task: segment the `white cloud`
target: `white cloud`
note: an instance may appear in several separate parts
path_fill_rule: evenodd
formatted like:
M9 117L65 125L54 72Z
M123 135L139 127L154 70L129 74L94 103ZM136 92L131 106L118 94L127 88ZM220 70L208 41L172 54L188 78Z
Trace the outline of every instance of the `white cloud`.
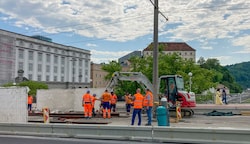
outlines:
M235 53L250 53L250 36L248 35L244 35L246 36L242 36L237 38L233 40L233 45L237 46L241 46L245 48L243 50L235 51Z
M202 46L201 49L209 50L213 50L213 47L209 46Z
M88 47L97 47L97 45L96 44L88 43L85 45Z
M154 8L149 0L110 0L106 1L100 0L88 1L80 0L44 0L28 1L0 0L0 13L4 15L0 18L5 21L11 21L15 26L26 28L30 35L45 32L59 34L63 32L71 32L89 38L119 42L125 42L153 33L153 26ZM249 30L250 24L250 17L249 12L250 3L245 0L223 0L219 1L205 0L191 0L187 1L179 0L163 0L158 2L160 10L169 20L168 22L159 14L159 35L166 38L167 40L189 42L197 41L201 46L197 50L207 50L216 49L211 46L214 42L217 45L223 45L217 40L226 39L232 42L233 46L238 46L240 50L230 50L236 53L250 53L249 42L249 36L245 36L239 37L244 30ZM117 56L124 56L126 52L122 51L120 54L116 52L94 51L92 56L95 62L99 58L106 61L114 58L115 59L120 58ZM96 45L88 42L87 47L99 47L100 44ZM149 38L147 45L153 40ZM228 57L218 57L223 60ZM69 40L64 43L70 43Z
M0 12L10 16L17 20L16 24L19 26L24 25L38 28L46 32L51 33L70 31L76 31L81 35L88 37L94 37L114 41L124 41L131 40L144 35L151 33L153 28L153 6L149 1L133 0L125 0L123 1L111 0L103 2L102 0L86 1L70 0L72 1L50 0L24 1L2 0L0 3L1 7ZM167 33L172 33L174 37L180 38L184 41L196 40L202 37L206 37L209 39L230 37L229 33L237 33L242 29L242 23L249 21L249 15L245 15L249 10L243 8L250 5L245 0L231 1L201 1L193 0L186 2L178 0L172 0L168 1L160 1L159 4L160 10L170 19L167 23L160 14L159 16L159 29L164 30L167 24L182 24L177 27L173 28L167 30ZM250 28L246 25L244 28Z
M91 58L94 63L101 63L105 62L114 61L112 60L118 61L119 58L127 54L133 52L131 51L121 51L117 52L111 51L104 51L94 50L95 49L91 50L91 52L92 58Z

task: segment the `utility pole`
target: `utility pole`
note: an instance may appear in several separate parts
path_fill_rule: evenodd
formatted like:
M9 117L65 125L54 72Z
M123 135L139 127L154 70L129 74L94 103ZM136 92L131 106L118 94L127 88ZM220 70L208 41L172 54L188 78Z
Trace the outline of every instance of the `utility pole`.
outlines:
M153 52L153 88L154 102L159 102L158 93L158 50L159 52L158 47L158 12L159 14L158 0L154 0L154 42L153 47L154 45Z

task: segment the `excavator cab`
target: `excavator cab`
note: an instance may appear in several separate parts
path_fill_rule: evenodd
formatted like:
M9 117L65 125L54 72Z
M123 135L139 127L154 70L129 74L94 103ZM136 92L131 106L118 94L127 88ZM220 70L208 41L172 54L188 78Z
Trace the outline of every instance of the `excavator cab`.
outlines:
M177 99L179 102L181 99L178 95L178 91L183 90L184 90L184 85L183 78L181 76L175 75L165 75L167 76L162 76L159 78L160 82L160 93L167 97L169 105L171 106L169 107L174 107L176 103Z
M180 101L182 107L194 107L196 106L195 97L186 91L185 92L184 85L184 81L182 76L178 75L164 75L166 76L162 76L159 78L160 84L160 89L159 89L161 94L165 95L167 97L168 101L170 107L175 107L176 105L176 101Z

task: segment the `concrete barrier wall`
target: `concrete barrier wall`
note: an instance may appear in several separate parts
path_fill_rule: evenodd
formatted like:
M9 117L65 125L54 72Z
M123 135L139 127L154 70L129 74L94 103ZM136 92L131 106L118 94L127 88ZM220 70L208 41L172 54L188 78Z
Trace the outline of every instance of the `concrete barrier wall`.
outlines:
M27 102L27 95L28 97L27 87L12 87L8 88L0 88L0 122L8 122L25 123L28 121Z
M20 135L35 136L50 137L75 138L81 139L82 138L87 139L122 140L128 141L128 143L133 143L133 141L149 142L156 143L173 143L212 144L249 144L250 137L249 139L250 129L238 129L230 128L232 129L224 128L190 128L168 127L164 127L154 126L150 127L144 126L136 127L138 126L118 126L96 125L91 125L69 124L40 124L30 123L26 124L4 123L0 123L0 134Z
M47 107L50 108L51 111L61 111L65 112L70 111L83 111L82 102L82 97L84 93L86 93L87 90L90 90L90 93L93 94L97 94L97 98L101 98L100 97L106 88L91 88L87 89L56 89L42 90L38 90L37 93L37 109L42 110L43 107ZM99 107L100 102L98 101L96 101L95 106L96 109L100 108Z

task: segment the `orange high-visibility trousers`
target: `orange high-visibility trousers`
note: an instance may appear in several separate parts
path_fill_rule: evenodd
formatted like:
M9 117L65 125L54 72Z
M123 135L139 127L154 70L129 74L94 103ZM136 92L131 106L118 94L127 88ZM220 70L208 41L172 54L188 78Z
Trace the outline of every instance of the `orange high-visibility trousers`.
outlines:
M107 109L108 117L109 118L111 118L111 114L110 109ZM103 118L106 118L106 109L103 109Z
M92 117L92 105L90 104L84 104L84 115L87 119L87 117Z

